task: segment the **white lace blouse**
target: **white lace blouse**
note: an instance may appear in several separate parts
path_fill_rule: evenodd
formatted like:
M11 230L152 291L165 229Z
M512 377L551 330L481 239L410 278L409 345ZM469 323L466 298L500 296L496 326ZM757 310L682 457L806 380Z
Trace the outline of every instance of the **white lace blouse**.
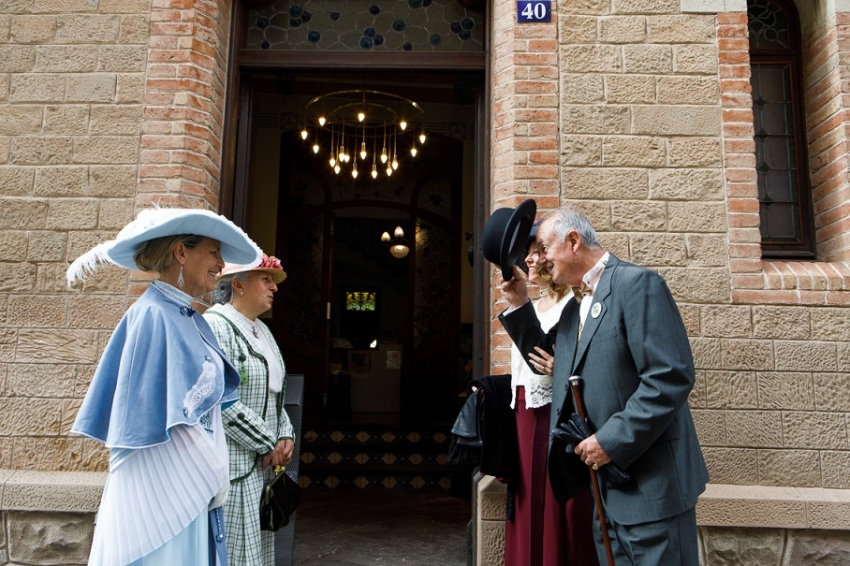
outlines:
M514 343L511 350L512 398L511 407L516 408L516 391L518 386L525 387L525 403L527 409L542 407L552 402L552 388L553 380L552 376L542 375L533 372ZM533 305L544 332L548 332L559 320L563 309L567 301L573 296L568 292L561 300L545 312L539 310L539 299Z

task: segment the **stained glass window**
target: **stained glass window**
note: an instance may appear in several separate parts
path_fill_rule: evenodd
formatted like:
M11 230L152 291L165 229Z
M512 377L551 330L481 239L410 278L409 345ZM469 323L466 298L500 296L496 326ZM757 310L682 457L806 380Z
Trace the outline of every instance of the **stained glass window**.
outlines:
M356 291L348 291L346 294L346 311L358 311L360 312L367 311L375 312L376 308L376 292Z

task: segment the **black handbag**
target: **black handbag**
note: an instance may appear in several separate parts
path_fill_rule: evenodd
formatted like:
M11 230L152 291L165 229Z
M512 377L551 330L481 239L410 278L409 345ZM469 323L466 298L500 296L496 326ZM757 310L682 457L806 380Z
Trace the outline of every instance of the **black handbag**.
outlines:
M568 421L559 423L557 428L552 431L553 440L558 440L564 443L564 451L568 454L574 453L574 447L582 441L592 435L590 428L584 420L574 412ZM615 489L621 488L631 480L631 476L620 468L613 462L609 463L599 467L597 472L605 486Z
M284 527L289 523L291 515L296 511L301 499L301 489L297 482L285 473L282 467L279 472L275 471L263 489L260 502L260 524L261 530L270 531L276 531Z

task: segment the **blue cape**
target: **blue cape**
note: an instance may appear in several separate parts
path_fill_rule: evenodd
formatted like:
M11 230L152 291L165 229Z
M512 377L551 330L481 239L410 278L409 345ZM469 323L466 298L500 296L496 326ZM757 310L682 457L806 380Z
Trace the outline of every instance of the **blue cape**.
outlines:
M192 425L217 403L230 404L238 399L239 374L221 350L205 319L196 311L172 299L150 285L143 294L127 311L117 326L106 347L71 431L101 441L109 448L142 448L168 442L170 428L181 424ZM216 351L223 361L224 377L220 373L210 350Z

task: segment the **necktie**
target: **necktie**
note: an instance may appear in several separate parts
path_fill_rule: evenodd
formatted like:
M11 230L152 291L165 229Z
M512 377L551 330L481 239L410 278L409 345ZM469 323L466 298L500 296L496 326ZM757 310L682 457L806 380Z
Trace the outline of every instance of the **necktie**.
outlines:
M583 280L580 286L570 286L575 299L580 308L580 314L577 338L579 338L583 329L584 318L588 310L584 308L583 309L581 303L583 298L587 296L592 296L592 288Z

